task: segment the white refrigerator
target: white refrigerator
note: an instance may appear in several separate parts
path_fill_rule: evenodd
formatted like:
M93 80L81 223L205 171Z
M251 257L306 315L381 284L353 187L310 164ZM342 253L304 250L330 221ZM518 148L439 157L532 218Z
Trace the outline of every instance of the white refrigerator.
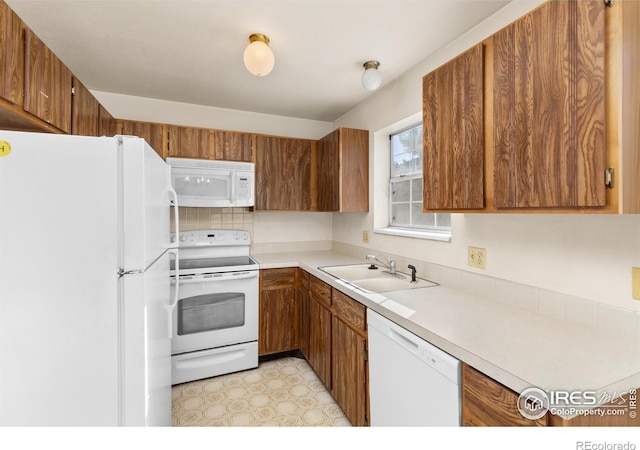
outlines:
M176 251L170 249L170 204L175 195L171 187L169 167L143 139L132 137L91 137L0 131L0 426L162 426L171 424L171 383L170 342L171 336L170 259Z

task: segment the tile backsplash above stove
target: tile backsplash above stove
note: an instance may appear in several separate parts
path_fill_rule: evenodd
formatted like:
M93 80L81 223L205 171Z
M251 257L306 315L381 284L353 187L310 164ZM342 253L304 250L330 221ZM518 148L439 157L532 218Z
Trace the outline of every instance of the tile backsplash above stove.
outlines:
M254 216L252 208L203 208L181 207L179 209L180 231L187 231L201 229L235 229L248 230L253 238ZM175 224L172 214L171 225L171 231L175 232Z

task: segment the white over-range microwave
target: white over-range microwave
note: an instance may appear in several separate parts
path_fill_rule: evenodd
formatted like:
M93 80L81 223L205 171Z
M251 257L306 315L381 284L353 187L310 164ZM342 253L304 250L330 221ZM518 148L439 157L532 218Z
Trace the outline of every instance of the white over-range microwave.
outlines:
M179 158L167 158L166 162L171 166L171 173L172 185L178 196L178 202L179 206L196 207L245 207L254 206L254 191L255 167L253 163L243 162L219 161Z

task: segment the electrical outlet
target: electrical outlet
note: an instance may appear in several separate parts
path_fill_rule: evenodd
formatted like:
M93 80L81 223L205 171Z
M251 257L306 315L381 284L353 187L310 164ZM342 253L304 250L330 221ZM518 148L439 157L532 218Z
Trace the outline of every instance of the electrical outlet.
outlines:
M640 268L636 267L632 267L632 297L633 299L640 300Z
M363 230L362 233L362 242L365 243L369 243L369 232L367 230Z
M474 267L482 269L486 269L486 249L482 248L473 247L469 246L468 249L468 265Z

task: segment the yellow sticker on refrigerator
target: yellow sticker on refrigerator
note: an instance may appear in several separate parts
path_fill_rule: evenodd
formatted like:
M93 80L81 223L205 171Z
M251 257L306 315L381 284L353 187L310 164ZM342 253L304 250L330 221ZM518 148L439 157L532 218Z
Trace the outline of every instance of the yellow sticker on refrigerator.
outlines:
M1 140L0 141L0 157L7 156L11 151L11 146L8 142Z

